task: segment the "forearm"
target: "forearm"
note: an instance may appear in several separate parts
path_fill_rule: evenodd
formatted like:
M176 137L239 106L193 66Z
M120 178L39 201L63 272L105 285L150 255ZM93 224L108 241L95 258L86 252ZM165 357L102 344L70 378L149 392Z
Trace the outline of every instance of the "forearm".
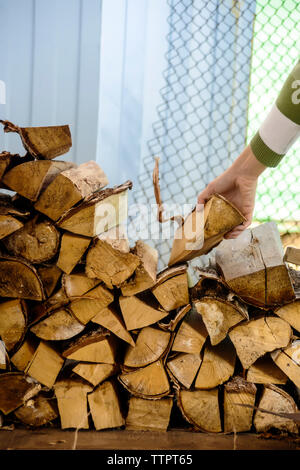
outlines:
M232 172L240 176L243 176L251 178L258 178L261 173L268 167L259 161L256 157L250 145L248 145L234 162L229 169Z
M269 167L276 167L287 152L300 135L300 60L290 74L285 82L279 95L271 110L258 131L252 139L250 145L253 153L259 162Z

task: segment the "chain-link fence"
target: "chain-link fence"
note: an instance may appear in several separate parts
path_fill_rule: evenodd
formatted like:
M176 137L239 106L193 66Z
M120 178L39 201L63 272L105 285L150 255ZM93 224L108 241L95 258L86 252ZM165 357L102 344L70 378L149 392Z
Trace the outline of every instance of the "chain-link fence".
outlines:
M165 86L161 91L161 103L158 108L158 120L153 124L154 138L148 143L149 156L144 160L138 187L134 193L135 202L153 204L154 198L151 177L154 164L153 155L161 156L161 182L162 198L165 203L195 204L197 194L213 179L226 169L240 153L256 131L276 98L281 87L299 54L297 49L300 8L297 0L167 0L170 7L167 61L167 67L164 72ZM300 210L299 206L300 158L299 145L295 145L279 166L273 170L267 170L259 183L254 221L275 220L283 233L299 231ZM171 240L159 240L154 243L159 250L161 267L168 262ZM203 257L201 261L205 263L207 259Z
M248 138L252 137L278 95L283 83L299 58L299 40L300 6L298 0L256 0L256 16L254 30L248 120ZM261 222L271 220L276 221L285 241L291 243L300 244L299 234L300 230L300 196L299 192L300 180L300 141L297 141L277 168L269 170L262 175L258 186L256 206L254 219Z

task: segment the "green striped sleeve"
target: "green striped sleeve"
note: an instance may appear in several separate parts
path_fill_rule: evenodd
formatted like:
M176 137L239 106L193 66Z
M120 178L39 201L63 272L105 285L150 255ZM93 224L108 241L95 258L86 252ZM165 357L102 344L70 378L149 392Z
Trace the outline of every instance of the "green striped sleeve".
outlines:
M300 125L300 109L299 105L300 101L300 59L297 64L292 71L285 82L277 99L276 104L278 108L284 115L295 123Z
M254 154L259 161L266 166L272 167L276 167L289 149L300 135L300 59L285 82L277 99L266 118L255 135L250 142L250 146Z

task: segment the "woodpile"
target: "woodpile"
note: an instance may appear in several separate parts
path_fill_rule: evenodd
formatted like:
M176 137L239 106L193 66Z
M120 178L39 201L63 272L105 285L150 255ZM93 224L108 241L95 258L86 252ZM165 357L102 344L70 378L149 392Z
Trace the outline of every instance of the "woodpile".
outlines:
M263 432L272 431L297 434L299 422L300 354L300 319L299 274L283 260L299 260L298 252L290 250L284 255L278 231L272 222L245 231L237 240L223 240L223 235L244 220L239 211L219 195L215 195L205 204L202 235L194 232L192 239L174 239L169 265L157 274L158 252L140 239L131 248L121 223L127 218L127 192L133 187L130 181L113 188L106 188L108 181L102 170L94 161L78 165L52 159L67 152L71 145L71 136L68 126L37 128L21 128L4 120L5 131L19 133L27 153L24 157L4 152L0 155L1 188L16 192L11 196L4 192L0 197L0 422L4 425L13 423L33 427L54 425L66 429L121 429L165 431L172 426L184 425L195 431L225 433L252 431ZM210 267L197 271L198 282L191 287L188 260L208 252L218 244ZM199 212L193 211L177 230L196 223Z

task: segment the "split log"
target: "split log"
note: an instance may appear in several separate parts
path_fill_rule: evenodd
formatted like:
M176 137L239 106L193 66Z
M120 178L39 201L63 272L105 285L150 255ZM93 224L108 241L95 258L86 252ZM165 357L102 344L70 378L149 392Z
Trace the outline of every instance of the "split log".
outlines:
M139 265L140 263L140 258L136 255L130 252L128 240L125 237L123 230L119 227L115 227L98 236L94 241L92 246L89 250L86 257L86 273L88 277L99 279L105 283L107 287L111 289L115 286L119 286L131 276Z
M14 366L20 371L25 371L28 365L31 361L34 355L36 349L38 345L36 340L30 336L27 335L25 339L25 340L21 346L14 354L11 358L11 361Z
M26 304L23 300L17 299L16 299L0 303L0 336L5 345L7 351L11 352L21 343L24 338L26 330L27 322L27 309Z
M35 204L35 209L44 214L54 221L58 220L62 215L80 201L98 191L107 185L108 181L102 169L93 160L80 165L76 168L72 168L64 171L58 174L42 193Z
M242 324L235 327L229 332L229 336L235 347L239 358L244 368L247 369L260 357L266 353L282 347L286 347L291 339L292 333L290 325L282 319L275 317L265 317L251 320L247 323Z
M79 363L73 368L73 372L75 373L90 383L95 387L108 378L113 375L119 372L119 368L117 365L101 363L100 364L90 363L92 364L86 363Z
M63 357L82 362L84 362L114 364L117 362L117 354L118 344L115 338L101 328L98 329L85 334L73 341L63 352Z
M284 305L274 310L274 313L287 322L296 330L300 333L300 298L299 300L295 300L295 301Z
M295 294L291 278L286 264L283 260L284 253L279 231L274 221L267 224L262 224L253 229L253 234L258 240L263 259L266 269L266 305L273 305L286 303L295 299Z
M102 310L106 307L113 302L114 298L113 294L108 290L101 285L99 285L94 288L90 290L80 298L74 300L69 304L69 308L78 321L85 325L91 320Z
M108 297L104 292L103 299L82 298L82 299L75 300L70 303L68 307L75 318L81 323L85 325L89 322L92 321L95 316L109 304L114 300Z
M167 331L174 332L177 327L179 323L186 315L191 309L192 308L190 304L187 305L181 308L176 311L175 316L171 314L168 315L164 320L157 323L159 327L165 331Z
M126 430L137 431L166 431L169 425L171 412L173 404L172 398L165 398L153 401L135 397L130 397L128 414L126 418Z
M289 273L291 277L293 283L296 299L300 299L300 270L296 270L292 268L289 267Z
M99 285L101 281L98 279L91 279L81 272L76 273L72 274L63 274L61 283L66 294L69 299L73 299L77 297L81 297Z
M65 291L63 287L61 287L52 294L44 303L47 309L47 311L51 311L56 309L65 305L69 302L69 298L66 295Z
M107 329L124 341L134 347L135 343L130 333L127 330L121 317L121 314L117 312L116 308L111 307L113 306L108 306L101 310L92 318L92 322L97 324Z
M0 215L11 215L19 218L26 219L26 217L30 215L31 211L32 211L29 203L17 194L13 196L7 195L9 194L0 193Z
M208 333L201 317L193 308L185 317L180 326L175 337L172 347L172 351L183 352L193 354L200 354L200 353L208 335Z
M0 371L4 371L7 370L8 366L7 358L5 349L0 346Z
M169 311L189 304L188 280L187 273L187 268L186 265L167 269L163 271L158 275L156 285L152 288L152 292L158 301L162 306L164 310Z
M62 285L67 297L70 299L72 299L83 296L100 284L101 281L89 278L83 273L79 272L80 273L68 274L64 274L62 277Z
M140 260L140 264L138 265L132 278L124 283L121 287L121 291L123 296L128 296L135 295L148 289L152 287L156 282L156 275L158 259L158 254L157 250L151 247L142 241L137 241L133 250L132 251Z
M0 239L2 240L21 229L24 225L24 220L30 215L30 211L29 211L24 208L17 208L15 204L12 203L13 198L5 194L0 194Z
M36 215L32 220L30 220L21 228L7 237L3 242L7 250L13 255L17 257L21 257L34 264L41 263L49 260L55 256L58 250L60 238L60 234L55 227L50 221L41 219Z
M159 360L145 367L128 372L124 372L118 376L118 379L121 383L132 395L143 398L150 399L158 399L170 394L171 390L167 375L164 368L162 361Z
M52 295L62 274L61 270L55 265L42 265L38 267L37 266L37 271L40 278L42 282L46 296L49 297Z
M7 194L0 193L0 215L10 215L22 221L23 225L33 212L33 208L31 206L30 202L25 199L17 194L11 196Z
M298 265L300 265L300 248L293 247L291 246L287 246L285 252L284 257L284 261L287 262Z
M70 300L66 295L64 289L60 288L45 301L32 306L31 312L31 316L30 327L45 317L53 311L57 310L69 304Z
M58 260L57 261L57 266L63 271L69 275L75 267L80 261L87 249L92 239L70 233L64 233L62 236Z
M266 385L258 405L259 408L275 413L294 413L298 411L296 404L290 395L280 388L273 385ZM297 425L291 419L262 412L264 411L257 410L254 417L254 425L257 432L266 432L272 429L277 429L281 431L286 431L292 433L297 433L298 429Z
M180 353L173 358L172 358L167 361L166 367L171 379L175 384L182 385L186 388L189 389L194 381L200 367L202 361L200 355L200 354Z
M66 340L71 338L80 333L84 330L85 326L79 322L70 314L66 308L61 310L61 308L49 314L50 316L31 327L31 332L35 334L39 338L47 341L51 341Z
M202 362L194 384L196 389L212 389L225 382L233 375L235 367L236 355L234 348L231 342L224 340L224 341L215 346L207 345L204 350Z
M25 373L32 377L39 382L49 388L52 388L61 369L64 363L64 360L56 350L51 347L45 342L41 341L34 354L30 362L26 368Z
M127 330L133 330L142 328L153 324L157 322L169 314L157 305L149 298L147 303L139 298L135 296L126 297L120 296L119 301L120 306L122 314Z
M23 405L14 412L16 418L26 425L33 427L38 427L43 426L48 423L52 421L58 417L58 412L55 400L47 397L41 393L31 399L26 401Z
M227 335L229 329L244 320L250 320L246 309L237 303L230 302L224 299L208 297L204 297L194 303L197 311L201 316L208 332L212 345L216 345L222 341Z
M197 276L198 278L197 282L191 290L191 298L195 302L203 297L215 297L226 298L230 295L230 291L219 274L215 269L211 267L205 268L197 268Z
M72 428L81 429L89 429L87 405L87 393L92 391L92 387L88 384L80 380L70 379L63 379L65 380L60 380L55 383L54 388L57 401L61 424L62 429Z
M246 381L240 377L236 376L224 386L224 433L248 432L251 430L252 424L253 408L248 407L238 406L240 404L247 404L251 406L255 406L255 398L257 389L255 385Z
M236 207L219 194L215 194L205 203L203 212L197 212L195 208L187 217L182 225L177 230L175 234L170 259L167 265L171 266L178 263L190 260L194 258L207 253L223 239L224 235L238 225L242 224L246 220Z
M138 368L146 366L162 358L163 355L167 352L171 337L171 333L157 329L159 328L146 327L141 329L137 337L135 345L130 346L126 349L123 364L125 367L134 368Z
M6 373L0 374L0 411L6 415L10 413L15 410L37 394L38 394L41 389L41 385L37 383L29 377L27 377L22 373L16 372Z
M193 391L187 390L179 390L177 394L177 404L183 416L195 429L200 431L218 433L222 431L218 398L218 389L214 389L210 390L197 390Z
M8 236L22 228L24 224L20 221L14 217L10 215L0 215L0 239L3 239Z
M265 266L261 251L257 240L254 236L252 231L249 229L243 232L237 239L224 240L219 246L216 251L216 262L222 273L227 284L233 291L247 302L261 307L265 306L266 296L266 281Z
M114 227L121 225L127 219L127 190L132 188L132 182L128 181L121 185L100 191L87 198L80 204L66 212L58 221L57 225L63 229L73 233L89 237L94 237L103 233Z
M9 170L4 176L3 181L7 187L33 202L37 201L39 196L54 179L60 173L76 166L72 163L60 161L50 161L35 160L23 163Z
M96 430L115 428L125 425L125 421L122 413L120 399L115 382L109 380L98 386L92 393L88 394L88 401L94 425Z
M24 148L34 157L38 159L45 159L47 160L52 159L67 152L72 145L70 129L68 125L40 127L19 127L8 121L4 120L0 120L0 121L4 126L4 132L15 132L20 135Z
M270 222L260 225L251 230L246 230L236 239L224 240L220 246L216 249L216 263L221 270L225 280L228 285L233 291L247 302L262 307L270 306L288 302L295 299L295 295L291 279L286 265L283 261L283 250L278 230L275 223Z
M300 339L294 341L287 347L281 350L278 350L271 353L271 356L276 365L283 371L296 386L296 387L300 388Z
M0 371L6 370L8 367L8 362L9 364L8 358L8 354L4 342L0 340Z
M18 155L14 155L9 152L5 151L4 151L0 153L0 182L3 178L3 176L11 164L11 163L14 159L14 157L17 157L22 158Z
M276 366L269 355L265 355L257 360L247 371L247 381L252 383L273 384L286 384L288 378L284 372L282 372L280 368Z
M35 268L24 260L17 259L10 257L6 257L2 256L0 259L0 296L5 297L18 298L41 301L44 300L44 295L43 286Z

